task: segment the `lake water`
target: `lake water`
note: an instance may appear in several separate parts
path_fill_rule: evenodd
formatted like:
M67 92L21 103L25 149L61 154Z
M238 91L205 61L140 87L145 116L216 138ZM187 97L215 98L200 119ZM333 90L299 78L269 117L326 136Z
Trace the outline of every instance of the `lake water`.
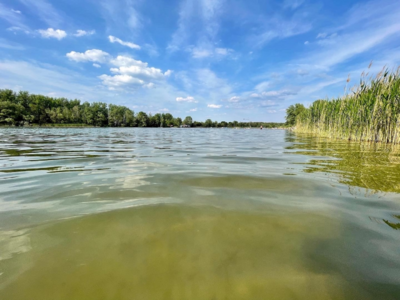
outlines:
M301 136L282 130L184 129L101 128L97 129L4 129L0 130L0 299L11 300L38 299L42 300L77 299L169 299L173 300L266 299L400 299L400 153L396 147L372 144L360 144Z

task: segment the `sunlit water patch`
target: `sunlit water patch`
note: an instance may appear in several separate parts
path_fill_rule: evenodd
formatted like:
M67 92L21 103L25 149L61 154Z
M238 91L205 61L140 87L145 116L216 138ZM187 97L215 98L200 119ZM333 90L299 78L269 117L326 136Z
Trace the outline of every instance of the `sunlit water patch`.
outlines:
M317 139L309 136L297 136L285 131L267 130L187 129L0 129L0 299L328 299L400 299L400 233L399 162L397 149L393 148Z

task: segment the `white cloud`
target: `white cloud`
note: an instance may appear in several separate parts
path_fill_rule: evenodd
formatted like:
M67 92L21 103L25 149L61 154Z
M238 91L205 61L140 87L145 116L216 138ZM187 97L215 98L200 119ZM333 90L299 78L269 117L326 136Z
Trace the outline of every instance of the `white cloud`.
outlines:
M215 51L216 54L223 55L223 56L228 55L229 52L233 50L225 48L216 48Z
M228 101L229 102L236 103L240 101L240 97L236 96L231 97Z
M174 71L170 70L168 70L163 74L167 77L169 77L172 73Z
M269 91L260 93L253 93L249 96L253 98L267 99L284 100L286 97L296 95L298 92L294 90L284 89L280 90Z
M193 97L189 96L184 98L182 97L177 97L176 100L178 102L185 102L192 103L196 103L199 101L196 101Z
M122 40L116 37L110 35L109 37L109 41L112 43L118 43L124 46L128 47L132 49L141 49L141 47L139 45L129 42L122 41Z
M121 87L138 87L151 88L155 86L154 81L159 81L163 80L170 75L172 71L170 69L164 73L160 69L148 66L148 63L137 60L127 56L119 56L109 61L114 67L109 70L115 75L108 75L104 74L99 77L103 82L103 84L111 89L115 89Z
M11 9L11 11L17 14L21 14L21 11L17 10Z
M200 59L210 57L217 57L222 58L234 53L234 50L227 48L213 48L213 47L209 45L205 45L204 47L194 47L192 46L188 47L188 51L191 52L192 57Z
M222 105L210 104L208 104L207 107L212 108L217 108L217 109L222 107Z
M167 108L173 111L176 116L178 113L171 104L171 99L174 99L181 92L165 81L154 82L158 88L148 88L150 86L145 80L145 86L121 86L114 88L100 85L101 81L98 77L94 77L87 73L52 65L48 63L40 63L30 59L29 62L17 62L0 59L0 89L9 88L16 90L26 90L32 93L39 94L47 94L51 92L55 92L61 97L65 97L71 99L79 99L83 102L86 101L92 102L101 99L112 99L112 103L128 106L132 106L134 103L129 103L133 96L130 92L137 87L141 88L134 94L134 102L140 105L146 104L145 108L140 109L144 111L155 111L161 108ZM101 70L106 70L105 66ZM21 86L17 89L17 85Z
M93 62L98 62L102 63L107 61L109 59L109 55L108 53L101 50L95 49L91 49L93 50L87 50L86 52L82 53L71 51L71 52L66 54L66 55L70 60L78 62L84 62L88 61Z
M322 39L327 37L328 34L326 33L319 33L316 38L318 39L322 38Z
M38 31L43 38L54 38L60 40L61 40L67 36L67 33L64 31L59 29L55 30L53 28L49 28L46 30L38 30Z
M307 71L303 69L297 69L296 73L300 76L303 76L308 75L308 71Z
M309 44L309 41L305 41L304 44L307 45Z
M194 109L190 109L189 112L195 112L199 109L195 108Z
M278 112L275 110L268 110L268 113L272 114Z
M170 75L172 71L169 70L164 73L159 69L152 67L148 67L148 63L143 62L126 56L119 56L111 61L111 63L119 68L110 68L111 72L117 74L130 75L135 77L144 78L154 79L158 80Z
M192 57L195 58L203 58L212 56L214 54L211 51L204 49L193 48L192 53Z
M100 65L96 63L94 63L93 66L97 68L101 68L101 65Z
M131 85L144 86L146 82L142 80L128 75L117 75L111 76L104 74L98 77L103 81L103 84L107 86L111 89L113 89L126 85Z
M77 30L75 34L73 35L77 37L88 36L95 34L95 30L88 31L82 30L78 29L80 30Z
M7 31L10 31L14 33L15 35L18 32L24 32L26 34L30 34L30 31L19 27L17 26L13 26L8 28L7 27Z
M255 90L259 92L262 92L266 90L270 87L271 83L268 81L264 81L256 85Z

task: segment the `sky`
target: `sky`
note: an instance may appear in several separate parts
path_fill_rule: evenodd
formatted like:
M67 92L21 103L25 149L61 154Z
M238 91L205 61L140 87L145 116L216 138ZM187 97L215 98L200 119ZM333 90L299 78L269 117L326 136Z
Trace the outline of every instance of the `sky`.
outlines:
M194 120L241 121L284 122L285 108L294 103L309 105L315 100L343 96L346 85L353 86L359 83L361 72L378 73L384 66L394 70L400 63L400 1L390 0L359 1L351 0L312 1L308 0L56 0L0 0L0 88L29 91L33 93L92 102L96 101L124 105L137 112L142 111L153 114L169 112L176 117L192 116Z

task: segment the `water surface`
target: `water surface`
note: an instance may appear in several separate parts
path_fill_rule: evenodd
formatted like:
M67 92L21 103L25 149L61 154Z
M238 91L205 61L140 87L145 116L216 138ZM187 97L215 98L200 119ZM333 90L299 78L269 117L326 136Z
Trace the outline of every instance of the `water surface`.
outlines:
M0 299L294 299L400 299L400 155L395 147L372 144L359 144L298 135L278 130L178 129L0 129Z

